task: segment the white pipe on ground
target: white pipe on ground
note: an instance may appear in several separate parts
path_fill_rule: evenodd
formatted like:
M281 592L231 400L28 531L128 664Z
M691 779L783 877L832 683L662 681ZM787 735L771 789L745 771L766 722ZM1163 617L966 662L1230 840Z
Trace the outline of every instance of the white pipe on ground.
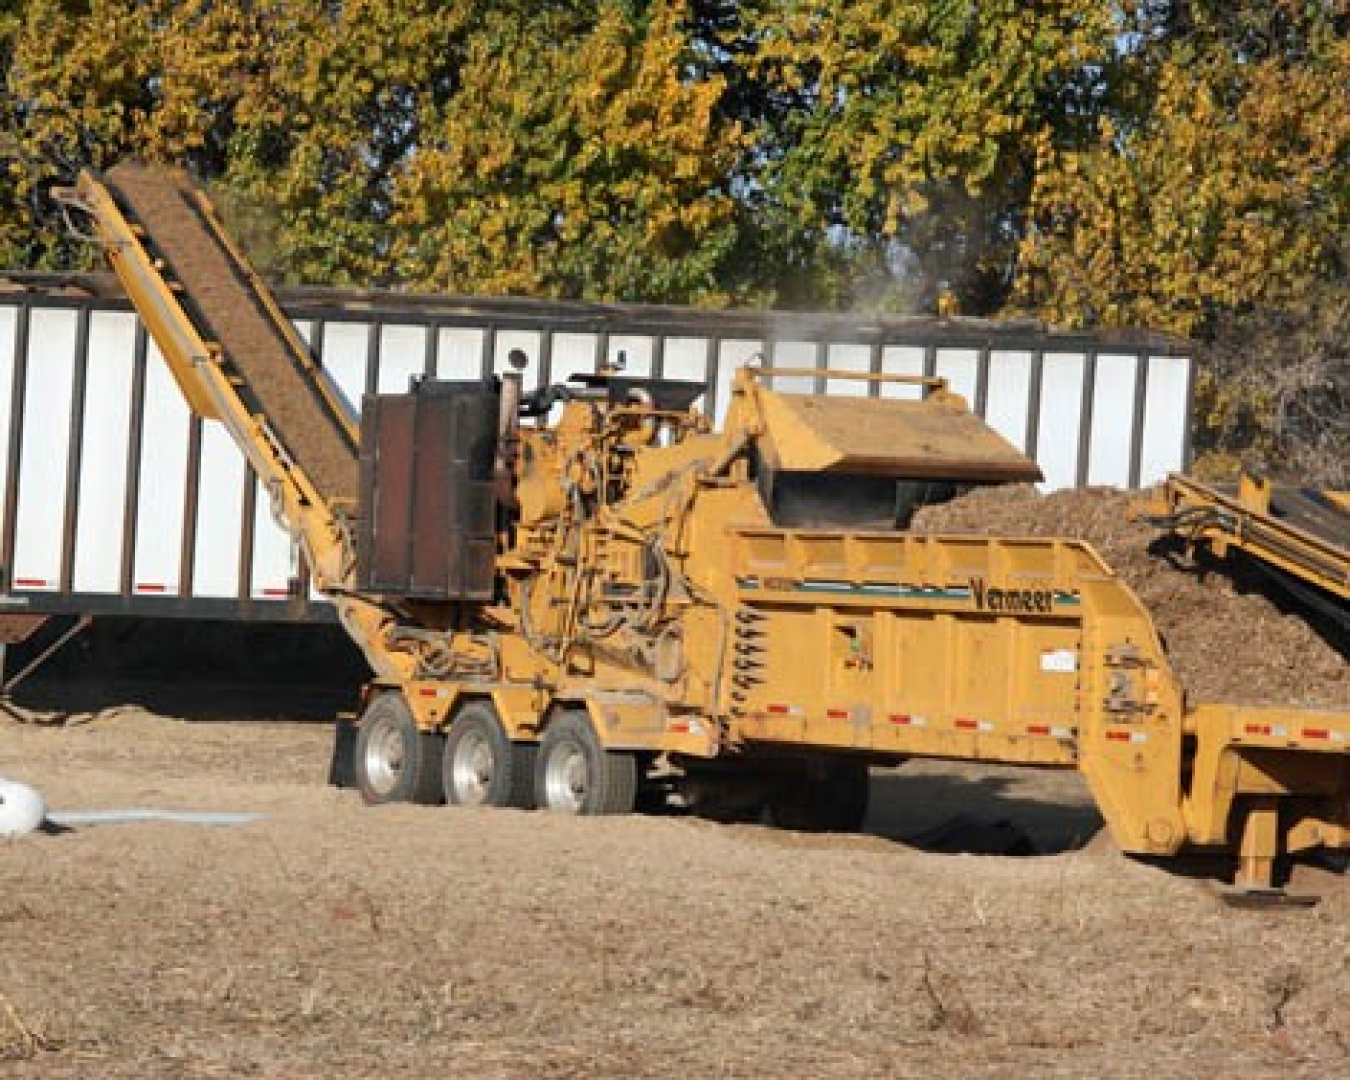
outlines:
M153 821L221 826L241 825L261 820L263 815L246 813L190 812L136 808L124 810L85 812L47 813L44 799L37 790L25 784L0 778L0 838L16 838L38 830L45 822L65 829L100 824L120 824Z

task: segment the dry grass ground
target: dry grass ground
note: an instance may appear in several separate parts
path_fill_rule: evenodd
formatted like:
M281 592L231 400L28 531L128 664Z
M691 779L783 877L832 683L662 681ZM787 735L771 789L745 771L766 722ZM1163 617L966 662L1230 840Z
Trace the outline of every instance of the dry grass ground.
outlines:
M36 784L58 810L158 807L262 812L264 821L230 829L168 824L105 825L0 844L0 1072L20 1077L372 1076L543 1077L1028 1076L1350 1075L1350 894L1343 878L1323 881L1324 901L1312 910L1251 913L1222 906L1211 884L1131 861L1109 851L1072 849L1097 823L1076 776L926 764L879 777L869 836L811 837L669 817L576 820L517 812L361 806L355 795L325 787L328 727L301 723L191 723L120 709L78 726L43 728L0 721L0 774ZM959 814L1010 820L1055 855L1022 858L935 854L895 840Z

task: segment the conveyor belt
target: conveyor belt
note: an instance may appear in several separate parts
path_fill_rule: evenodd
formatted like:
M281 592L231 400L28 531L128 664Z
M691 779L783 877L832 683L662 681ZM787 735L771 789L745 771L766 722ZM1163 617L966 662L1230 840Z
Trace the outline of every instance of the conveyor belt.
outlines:
M113 194L127 218L144 231L143 243L163 262L164 277L180 286L178 297L205 340L219 344L228 370L240 378L239 393L266 422L324 500L355 503L358 493L358 459L356 447L344 423L306 369L306 360L296 349L252 269L218 235L204 215L190 180L182 173L121 164L104 176L104 184Z
M1350 516L1319 492L1289 487L1275 487L1271 499L1271 516L1318 537L1339 548L1350 551Z
M1294 529L1345 551L1350 560L1350 515L1322 491L1285 485L1270 485L1269 490L1269 506L1263 509L1244 502L1241 486L1234 484L1213 485L1213 491L1230 499L1233 505L1242 507L1255 523L1286 530ZM1191 482L1192 490L1203 490L1202 486Z
M1273 569L1338 597L1342 604L1350 600L1350 515L1330 493L1290 486L1274 486L1246 480L1239 486L1208 486L1188 477L1173 475L1163 487L1166 513L1151 517L1157 524L1178 530L1193 543L1205 542L1221 553L1234 547Z

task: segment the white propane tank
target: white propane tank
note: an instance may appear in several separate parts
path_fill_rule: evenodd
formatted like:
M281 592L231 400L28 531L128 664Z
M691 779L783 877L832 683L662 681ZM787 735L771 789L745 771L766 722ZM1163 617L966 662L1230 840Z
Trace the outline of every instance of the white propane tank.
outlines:
M46 816L45 803L40 793L33 788L21 783L0 778L0 838L14 838L33 832L41 826Z

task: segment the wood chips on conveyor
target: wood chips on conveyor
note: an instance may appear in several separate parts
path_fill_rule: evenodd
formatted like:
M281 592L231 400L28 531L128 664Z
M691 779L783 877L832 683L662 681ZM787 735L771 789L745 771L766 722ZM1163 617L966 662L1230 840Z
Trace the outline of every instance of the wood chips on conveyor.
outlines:
M144 228L147 241L164 261L169 275L184 287L185 305L192 311L205 338L222 346L229 364L243 376L255 407L264 413L281 442L325 498L356 499L358 487L358 455L339 424L246 276L247 272L216 239L195 206L193 186L184 173L121 164L108 172L103 180L133 220Z

